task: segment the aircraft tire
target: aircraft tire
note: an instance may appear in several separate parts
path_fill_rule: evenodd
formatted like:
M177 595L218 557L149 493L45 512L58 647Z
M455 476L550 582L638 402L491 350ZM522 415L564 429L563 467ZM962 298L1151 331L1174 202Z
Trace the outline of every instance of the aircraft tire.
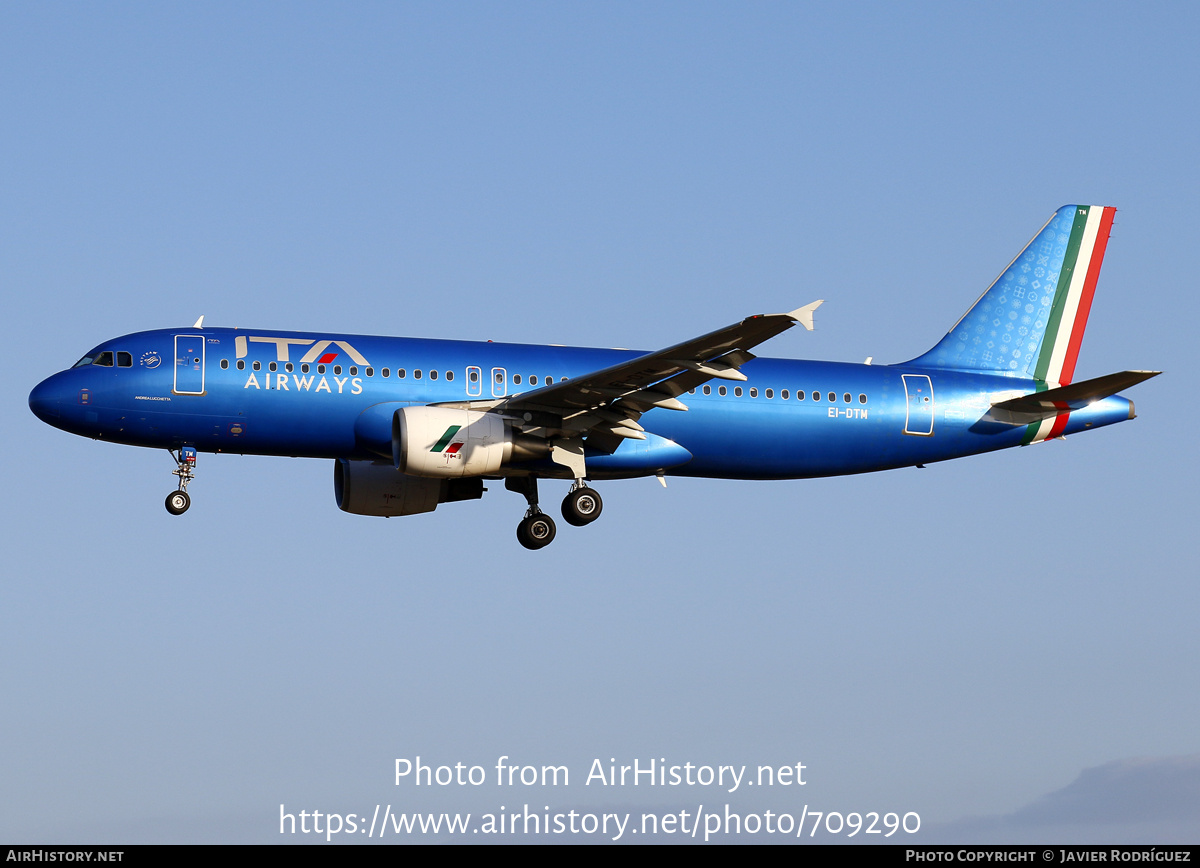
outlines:
M167 497L165 503L167 511L173 515L180 515L187 511L190 506L190 497L185 491L173 491Z
M603 506L602 499L596 491L588 487L581 487L571 491L564 499L562 503L562 514L565 521L573 526L582 527L594 521L600 516Z
M547 515L540 513L526 517L520 522L517 529L517 537L521 544L528 549L537 550L546 546L555 539L556 529L554 521Z

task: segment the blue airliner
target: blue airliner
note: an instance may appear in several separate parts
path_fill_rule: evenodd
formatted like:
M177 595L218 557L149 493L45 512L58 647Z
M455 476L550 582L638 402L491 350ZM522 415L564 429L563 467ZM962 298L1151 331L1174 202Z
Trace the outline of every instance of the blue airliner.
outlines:
M188 510L197 451L334 459L334 492L340 509L360 515L401 516L433 511L439 504L481 498L485 480L500 480L529 503L516 535L525 548L538 549L554 540L556 522L539 508L537 480L544 477L571 481L561 514L570 525L587 525L599 517L603 502L589 481L667 475L746 479L816 478L910 466L1029 444L1134 418L1133 402L1115 394L1159 372L1127 371L1073 383L1075 367L1115 208L1071 205L1060 209L933 349L901 365L874 365L756 358L752 349L798 323L811 330L817 301L787 313L761 315L655 352L203 327L203 316L190 328L141 332L105 341L69 368L42 381L29 396L32 412L50 425L84 437L168 450L176 464L177 487L165 505L176 516Z

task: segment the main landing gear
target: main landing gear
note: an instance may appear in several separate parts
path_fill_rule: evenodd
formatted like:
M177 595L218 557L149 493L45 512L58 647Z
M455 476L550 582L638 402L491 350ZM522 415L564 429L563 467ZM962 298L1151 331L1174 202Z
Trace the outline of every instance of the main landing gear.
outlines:
M517 538L526 549L536 550L545 547L556 537L556 526L554 520L542 511L538 504L537 477L509 477L505 479L505 487L526 497L528 508L517 529ZM584 526L599 517L603 506L600 495L581 480L576 480L562 504L562 514L565 521L574 526Z
M180 515L187 511L190 506L190 498L186 490L189 484L194 478L194 469L196 462L196 449L192 446L182 446L177 455L174 451L168 450L177 464L177 469L171 472L179 478L178 489L167 496L165 503L166 510L173 515Z
M597 492L584 484L582 480L576 480L567 496L563 500L561 509L564 520L569 524L578 527L582 527L594 521L600 516L603 506L602 499Z
M542 513L529 511L519 524L517 530L517 537L521 544L528 549L535 550L540 549L552 542L556 534L556 527L554 522L549 516Z

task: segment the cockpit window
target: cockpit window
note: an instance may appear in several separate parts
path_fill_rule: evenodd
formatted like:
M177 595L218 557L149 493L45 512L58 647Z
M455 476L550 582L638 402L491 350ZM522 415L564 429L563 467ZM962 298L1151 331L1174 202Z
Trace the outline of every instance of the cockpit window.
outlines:
M113 353L110 351L105 351L96 356L93 362L94 365L101 366L112 367L114 364Z
M72 366L72 368L77 368L91 365L94 359L94 355L88 354L83 357Z
M132 367L132 358L131 353L123 351L118 351L116 355L117 363L117 367Z

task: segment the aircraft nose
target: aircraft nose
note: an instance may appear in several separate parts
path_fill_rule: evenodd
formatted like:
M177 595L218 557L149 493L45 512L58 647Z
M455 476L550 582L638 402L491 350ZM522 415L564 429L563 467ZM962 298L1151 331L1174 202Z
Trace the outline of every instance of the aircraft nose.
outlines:
M37 385L31 392L29 398L29 405L32 412L42 421L53 424L61 418L61 409L63 401L63 396L60 384L55 382L56 377L50 377Z

